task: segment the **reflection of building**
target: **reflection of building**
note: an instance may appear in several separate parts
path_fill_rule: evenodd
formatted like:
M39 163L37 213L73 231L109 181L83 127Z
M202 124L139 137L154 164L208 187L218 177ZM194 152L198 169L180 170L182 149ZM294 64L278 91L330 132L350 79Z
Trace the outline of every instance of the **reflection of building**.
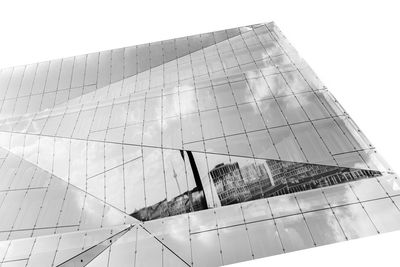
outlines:
M292 162L273 160L265 160L271 172L272 178L276 186L276 187L267 194L271 196L290 193L307 190L315 188L333 185L345 182L352 181L364 178L379 176L381 173L377 171L359 169L345 168L333 166L313 164Z
M302 191L320 187L328 186L350 181L371 177L380 176L380 172L376 171L346 168L324 165L273 160L266 160L265 163L253 163L240 167L237 162L230 164L220 164L210 171L210 175L213 181L222 206L256 199Z
M260 198L264 196L264 192L268 190L271 186L271 184L265 165L253 163L240 168L238 162L230 164L220 164L210 171L211 178L212 178L222 205L227 205Z
M145 207L135 211L130 215L142 221L145 221L159 218L181 214L196 211L202 210L207 208L207 204L206 197L203 190L203 186L200 178L195 160L191 151L187 151L181 150L180 153L183 161L185 161L185 152L187 155L187 159L190 165L196 187L189 191L182 193L177 179L177 175L173 167L173 177L178 189L179 195L168 201L165 199L151 206Z
M204 205L205 201L203 191L201 191L196 188L192 190L184 193L170 200L171 201L164 200L151 206L140 209L130 215L142 221L146 221L154 219L186 213L196 211L202 210L208 208Z
M210 173L222 205L227 205L242 202L250 199L250 192L248 188L246 188L242 175L241 175L238 163L229 164L225 164L221 163L214 168Z

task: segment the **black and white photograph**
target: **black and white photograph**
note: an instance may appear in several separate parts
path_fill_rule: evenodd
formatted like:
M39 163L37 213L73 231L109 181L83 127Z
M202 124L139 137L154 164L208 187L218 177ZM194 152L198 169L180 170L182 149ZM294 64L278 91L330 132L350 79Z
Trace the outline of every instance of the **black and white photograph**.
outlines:
M0 2L1 41L0 46L0 267L39 266L137 267L290 266L396 266L400 224L400 178L396 173L400 166L396 161L400 148L397 116L399 112L398 63L400 59L398 28L400 22L397 3L388 1L321 2L315 1L151 1L134 2L126 1L39 1Z

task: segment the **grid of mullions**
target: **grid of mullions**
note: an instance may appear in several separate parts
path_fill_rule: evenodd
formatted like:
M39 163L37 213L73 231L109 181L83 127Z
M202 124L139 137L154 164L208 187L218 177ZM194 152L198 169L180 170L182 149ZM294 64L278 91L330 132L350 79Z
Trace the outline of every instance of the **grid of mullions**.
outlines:
M116 85L122 84L121 80L139 74L139 82L143 79L148 81L149 76L144 73L149 73L148 69L153 69L172 60L183 57L198 50L250 30L250 27L245 28L241 27L222 31L152 43L106 51L23 66L0 70L0 87L1 111L2 117L34 112L55 106L64 102L86 94L99 88L105 87L113 89Z
M2 266L58 266L73 257L95 246L102 246L106 248L125 234L133 227L126 224L97 230L84 231L80 232L32 238L28 239L22 239L4 242L1 243L0 258ZM108 244L103 244L106 240Z
M379 160L374 149L333 97L319 84L315 84L309 69L298 68L291 54L285 49L281 49L271 30L264 26L260 26L253 30L221 42L214 46L215 62L222 62L226 51L226 58L235 59L236 72L246 75L229 75L230 65L221 72L225 74L213 80L208 70L208 86L194 84L194 86L178 85L173 92L152 90L143 96L134 94L93 103L72 104L61 108L56 108L12 121L2 125L2 144L13 151L19 151L18 146L34 147L30 155L20 154L42 168L85 190L127 212L154 202L152 195L171 197L165 163L174 150L181 149L207 153L203 171L207 173L219 162L233 162L229 156L253 159L278 159L292 161L318 163L387 171L388 167ZM240 56L233 47L245 47L249 52L248 45L254 45L257 40L270 62L275 62L273 67L254 72L255 62L249 71L245 67L249 59L242 64L237 63ZM153 191L146 184L155 179L161 187L165 183L163 193ZM179 62L187 62L183 69L193 69L191 62L196 62L191 53L185 61L176 60L174 64L179 66ZM152 165L157 166L157 179L146 173L146 169L151 169ZM160 160L147 161L145 154L154 155ZM135 169L136 177L130 177L126 167ZM273 49L266 49L262 41L272 42ZM207 58L202 50L198 50L196 58ZM115 182L117 186L107 190L107 186ZM127 155L128 148L133 151L133 155ZM134 189L128 184L133 179ZM134 147L122 146L116 144L128 144ZM183 176L187 175L184 167ZM181 72L177 71L178 79Z
M15 156L8 152L1 150L2 155L0 169L2 176L0 183L0 217L3 218L0 223L0 240L8 240L44 235L85 230L98 228L135 221L134 219L96 197L76 188L55 176L41 169L35 165Z
M181 87L193 86L195 83L197 88L211 84L224 82L224 80L234 80L241 76L250 78L255 77L259 77L261 72L267 75L287 71L295 68L291 62L295 62L297 68L302 69L303 76L307 76L308 82L313 88L322 88L321 84L307 65L291 48L286 48L291 52L285 54L283 50L273 38L265 26L258 26L254 31L247 31L238 36L220 42L214 46L210 46L174 61L169 62L163 65L129 78L120 83L116 83L111 86L108 86L86 95L81 98L77 98L69 102L89 101L126 95L133 92L136 94L151 89L151 93L158 94L158 91L169 92L179 85ZM247 59L243 61L243 53ZM200 67L203 71L195 70Z
M400 194L392 188L399 188L399 182L393 174L382 177L338 185L331 187L228 206L223 208L214 209L147 222L130 230L96 258L89 266L119 266L123 264L135 264L135 266L216 266L303 249L400 229ZM62 262L113 234L124 227L115 229L106 228L94 231L16 240L1 243L3 264L8 262L17 261L23 262L23 266L34 266L40 262Z
M180 150L192 150L205 186L204 192L211 209L152 221L136 227L97 257L89 266L118 266L124 263L147 266L217 266L399 229L400 211L399 181L355 124L293 48L275 25L263 24L159 42L1 70L0 75L0 112L3 122L0 127L0 142L12 153L2 158L1 171L6 174L0 195L0 212L7 215L0 225L1 239L13 239L104 227L113 215L119 217L115 224L127 223L126 214L176 196L180 186L186 190L194 189L189 165L181 162ZM221 207L211 189L210 170L220 162L247 164L262 162L268 159L324 164L382 171L384 176L331 187ZM34 253L10 259L8 250L14 242L33 249L38 238L1 242L2 264L35 265L29 262ZM81 244L86 234L80 232L46 237L55 241L50 248L63 253L62 241L71 238ZM45 203L57 203L58 210L33 209L25 205L31 199L41 199ZM87 199L96 204L96 215L86 227L79 218L92 209ZM59 177L68 182L55 191L52 183ZM45 182L34 188L31 183L43 175ZM35 220L50 222L45 228L36 224ZM22 187L14 181L17 177L25 177ZM79 251L84 247L67 247L67 251ZM32 163L13 157L13 152ZM67 259L76 255L70 252L63 255ZM69 205L76 200L80 203L75 208ZM42 258L54 261L54 254ZM176 182L170 178L177 174ZM239 244L235 240L247 241Z
M217 44L214 52L218 58L215 62L224 62L223 58L239 59L244 46L247 50L247 60L236 60L238 73L246 73L245 77L230 76L225 68L221 71L230 79L210 79L213 85L205 88L201 86L189 87L185 85L179 85L176 94L168 94L162 90L162 98L147 96L143 99L130 101L135 96L127 98L128 104L119 101L111 109L100 106L99 113L104 111L105 118L115 119L115 115L124 114L115 122L110 121L109 128L105 129L107 123L103 123L101 129L83 129L81 134L78 126L76 138L86 138L86 130L90 131L89 139L101 140L105 136L105 141L121 142L121 135L125 138L122 142L127 143L170 148L185 148L210 152L236 154L229 151L229 147L241 147L236 145L251 136L262 139L265 143L274 147L271 151L253 152L251 146L256 147L254 140L248 140L241 153L250 156L314 162L316 158L322 163L347 165L348 161L364 161L366 168L370 167L366 158L375 156L375 152L370 144L344 112L324 90L319 91L320 84L313 85L315 77L303 69L299 69L293 58L298 62L297 55L290 52L290 45L283 49L271 30L264 25ZM255 67L260 68L259 64L251 63L250 76L245 66L250 59L255 60L250 51L257 55L263 54L258 50L254 53L254 47L263 47L265 56L275 63L272 67L258 71ZM303 145L292 128L298 129L300 135L304 132L315 137L321 136L323 142L318 141L319 146L310 148L310 142L303 137ZM87 107L82 106L82 111L75 111L80 117L77 124L92 120L94 115L92 111L86 111ZM276 147L274 139L282 134L288 136L286 144L282 147ZM196 62L196 58L206 58L200 49L195 57L191 53L184 62ZM252 133L259 130L279 127L285 125L290 126L271 130L266 137L264 133ZM48 128L56 127L61 115L47 122ZM315 124L321 128L334 130L328 132L325 141ZM74 115L65 117L63 124L73 126ZM154 136L134 136L137 131L154 132ZM260 41L266 39L274 49L265 49L266 44ZM193 69L193 64L181 64L182 69ZM179 127L191 128L178 135ZM214 143L226 142L225 148L219 144L216 150ZM308 121L312 122L292 127L290 125ZM72 105L71 111L64 110L68 113L80 108ZM54 133L43 131L44 135L54 135ZM238 124L234 129L228 124ZM195 141L204 142L204 147ZM202 136L191 134L202 132ZM290 149L297 153L286 153ZM161 75L153 75L151 80ZM179 72L173 71L180 78ZM227 113L230 118L223 118ZM175 64L179 65L180 57ZM114 118L108 112L114 113ZM215 121L219 116L219 123ZM166 123L172 126L165 127ZM228 64L228 69L233 67ZM273 60L274 55L277 59Z
M326 188L233 205L226 207L183 215L178 218L165 218L147 223L143 225L168 246L179 252L181 257L194 266L218 266L318 246L353 239L400 229L400 214L399 209L400 199L399 192L393 192L393 182L399 184L396 177L388 175L384 177L349 183ZM158 250L154 255L161 255L162 251Z

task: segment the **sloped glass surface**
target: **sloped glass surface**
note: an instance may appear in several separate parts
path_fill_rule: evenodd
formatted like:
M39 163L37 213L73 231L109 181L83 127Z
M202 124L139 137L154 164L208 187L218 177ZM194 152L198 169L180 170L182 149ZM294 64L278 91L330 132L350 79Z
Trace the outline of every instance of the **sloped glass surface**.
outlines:
M81 266L218 266L376 234L399 229L400 185L397 176L367 138L274 23L253 25L37 63L0 70L0 218L0 260L2 266L50 266L59 264Z

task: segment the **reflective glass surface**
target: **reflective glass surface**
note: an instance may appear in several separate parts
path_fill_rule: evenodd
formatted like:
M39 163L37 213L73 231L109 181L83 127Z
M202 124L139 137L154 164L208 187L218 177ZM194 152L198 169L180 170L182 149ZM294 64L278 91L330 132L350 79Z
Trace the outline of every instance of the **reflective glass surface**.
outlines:
M253 25L81 55L0 70L0 266L219 266L400 229L400 179L377 152L371 143L273 22Z

